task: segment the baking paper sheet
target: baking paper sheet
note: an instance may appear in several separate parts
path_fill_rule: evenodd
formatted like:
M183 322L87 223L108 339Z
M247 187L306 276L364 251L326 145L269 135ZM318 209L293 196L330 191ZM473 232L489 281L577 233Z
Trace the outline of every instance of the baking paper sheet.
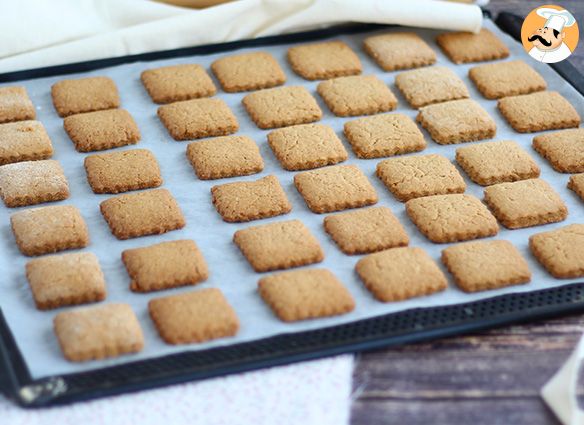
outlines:
M70 364L63 358L52 329L52 319L59 310L44 312L36 310L25 276L26 259L16 248L8 217L19 209L0 208L0 268L2 272L0 305L34 378L99 368L189 350L197 350L258 339L282 333L303 331L350 322L416 307L426 307L467 302L508 293L530 291L572 283L577 280L555 280L537 263L528 250L528 237L534 233L551 230L572 223L584 223L584 204L566 186L569 175L556 173L530 146L534 134L518 134L502 119L496 108L496 101L485 100L466 76L472 65L453 65L442 53L434 41L436 31L415 30L426 39L438 55L437 65L448 65L466 82L471 94L496 120L498 129L495 140L515 140L538 162L542 171L541 177L553 185L568 206L569 216L565 222L512 231L501 227L498 237L510 240L528 260L533 276L531 284L475 294L467 294L457 289L449 276L449 288L442 293L401 302L384 304L375 300L363 286L354 271L354 265L363 256L346 256L340 251L324 231L322 224L324 216L310 212L293 185L294 173L285 171L280 167L266 141L268 131L260 130L252 123L241 104L242 94L218 93L236 113L240 126L238 134L247 135L257 142L265 162L265 170L258 175L211 181L198 180L185 156L187 142L176 142L169 135L156 116L157 106L150 100L139 79L141 71L164 65L183 63L199 63L208 69L211 62L224 54L190 57L124 65L83 74L23 81L37 109L38 118L45 125L54 145L56 158L63 165L71 190L71 198L56 204L77 206L88 224L92 243L85 249L98 255L108 286L107 302L124 302L130 304L140 319L145 336L145 348L141 353L103 361ZM161 235L118 241L111 233L99 210L99 203L111 196L93 194L87 183L83 163L86 154L76 152L51 104L50 86L60 79L105 74L115 81L120 91L122 106L133 115L142 133L142 139L138 145L120 149L146 148L151 150L159 161L164 181L163 187L170 190L182 208L187 224L184 229ZM299 218L319 239L325 252L325 262L308 267L326 267L334 272L356 299L356 310L344 316L288 324L278 321L256 293L257 280L263 275L254 272L232 241L233 232L250 226ZM152 298L210 287L221 288L241 320L241 329L236 337L202 344L171 346L162 342L148 316L147 303ZM204 254L210 269L210 280L197 286L146 294L134 294L129 289L129 278L119 256L123 250L183 238L193 238ZM210 189L213 185L236 181L254 180L269 174L276 174L294 208L288 215L248 223L232 224L223 222L211 203ZM343 123L354 118L335 118L316 93L317 82L304 81L292 72L285 59L286 45L246 49L268 51L277 58L288 76L288 85L305 85L317 99L324 113L322 123L334 128L350 155L346 164L357 164L371 181L380 196L378 205L387 206L395 213L410 235L412 246L422 247L439 263L440 251L450 244L434 244L425 239L408 218L402 203L396 201L374 174L376 164L382 159L358 160L342 134ZM513 51L509 60L522 58L545 76L550 90L560 91L584 117L584 98L547 66L531 60L519 44L501 32L489 21L484 24L499 35ZM395 72L385 73L362 51L361 45L364 38L372 33L333 37L346 41L359 55L364 66L363 75L375 74L389 85L400 101L396 111L415 118L417 111L410 108L394 85ZM453 161L457 145L443 146L437 144L424 132L429 147L422 154L439 153ZM473 183L463 173L468 187L466 192L482 198L483 188Z

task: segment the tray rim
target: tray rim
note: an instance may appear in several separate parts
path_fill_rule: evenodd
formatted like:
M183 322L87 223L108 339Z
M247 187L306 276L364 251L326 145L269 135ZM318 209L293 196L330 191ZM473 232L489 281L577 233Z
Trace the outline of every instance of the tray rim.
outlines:
M30 408L57 405L148 389L184 382L204 379L345 353L369 350L472 332L500 326L584 312L584 281L540 290L495 296L478 301L444 306L417 308L309 331L281 334L266 338L204 350L183 352L89 371L32 379L0 306L0 391L20 406ZM22 81L37 78L83 72L128 63L176 57L202 55L235 50L247 47L277 44L289 44L324 38L336 35L366 32L390 27L382 24L349 24L304 32L118 57L4 73L0 74L0 83ZM584 96L584 77L569 63L564 61L551 67ZM185 366L184 362L192 361L209 356L219 358L221 354L233 351L252 352L247 357L229 361L208 362L201 366ZM350 338L342 336L349 330L364 326L382 326L379 335L357 335ZM139 367L164 366L170 369L145 375L131 372ZM451 317L442 324L430 325L424 324L436 317ZM130 375L130 380L100 379L100 376ZM267 353L254 353L254 347L272 347ZM507 304L515 306L502 314L495 309ZM482 309L493 312L479 319L475 318ZM556 301L537 305L543 297L550 297ZM337 335L332 341L328 340L330 334ZM405 321L409 326L397 326ZM82 383L94 380L90 385ZM286 348L279 350L271 346Z

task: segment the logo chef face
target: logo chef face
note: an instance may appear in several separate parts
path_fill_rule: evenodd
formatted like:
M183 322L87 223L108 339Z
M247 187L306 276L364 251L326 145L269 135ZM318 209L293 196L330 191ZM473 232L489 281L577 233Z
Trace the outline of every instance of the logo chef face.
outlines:
M537 48L541 50L554 50L559 47L562 43L565 37L565 33L561 33L557 30L546 27L542 27L535 30L531 36L529 36L528 41L532 43Z

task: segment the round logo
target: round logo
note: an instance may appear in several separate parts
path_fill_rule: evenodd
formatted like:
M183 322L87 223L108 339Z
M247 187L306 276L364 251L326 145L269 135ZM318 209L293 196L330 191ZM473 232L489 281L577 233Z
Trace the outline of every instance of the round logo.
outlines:
M578 25L573 15L563 7L555 5L543 5L531 11L525 19L522 25L521 38L524 48L532 58L538 61L546 63L555 63L563 60L570 56L577 46L579 37L579 32Z

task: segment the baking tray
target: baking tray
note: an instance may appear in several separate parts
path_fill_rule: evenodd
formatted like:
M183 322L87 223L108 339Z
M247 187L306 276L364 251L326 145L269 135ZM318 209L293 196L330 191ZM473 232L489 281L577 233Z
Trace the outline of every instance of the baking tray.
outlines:
M184 352L76 373L60 374L34 380L0 307L0 389L8 397L24 407L36 407L60 404L194 380L207 378L343 353L359 351L453 335L514 323L536 320L584 311L584 282L521 293L513 293L461 304L411 309L344 324L312 330L278 335L267 338L196 351ZM159 52L16 72L0 75L0 82L9 82L88 71L125 63L225 52L242 48L303 42L345 34L353 34L384 29L379 25L349 25L322 30L213 45ZM578 72L570 72L568 63L564 62L554 67L561 76L584 95L583 78Z

